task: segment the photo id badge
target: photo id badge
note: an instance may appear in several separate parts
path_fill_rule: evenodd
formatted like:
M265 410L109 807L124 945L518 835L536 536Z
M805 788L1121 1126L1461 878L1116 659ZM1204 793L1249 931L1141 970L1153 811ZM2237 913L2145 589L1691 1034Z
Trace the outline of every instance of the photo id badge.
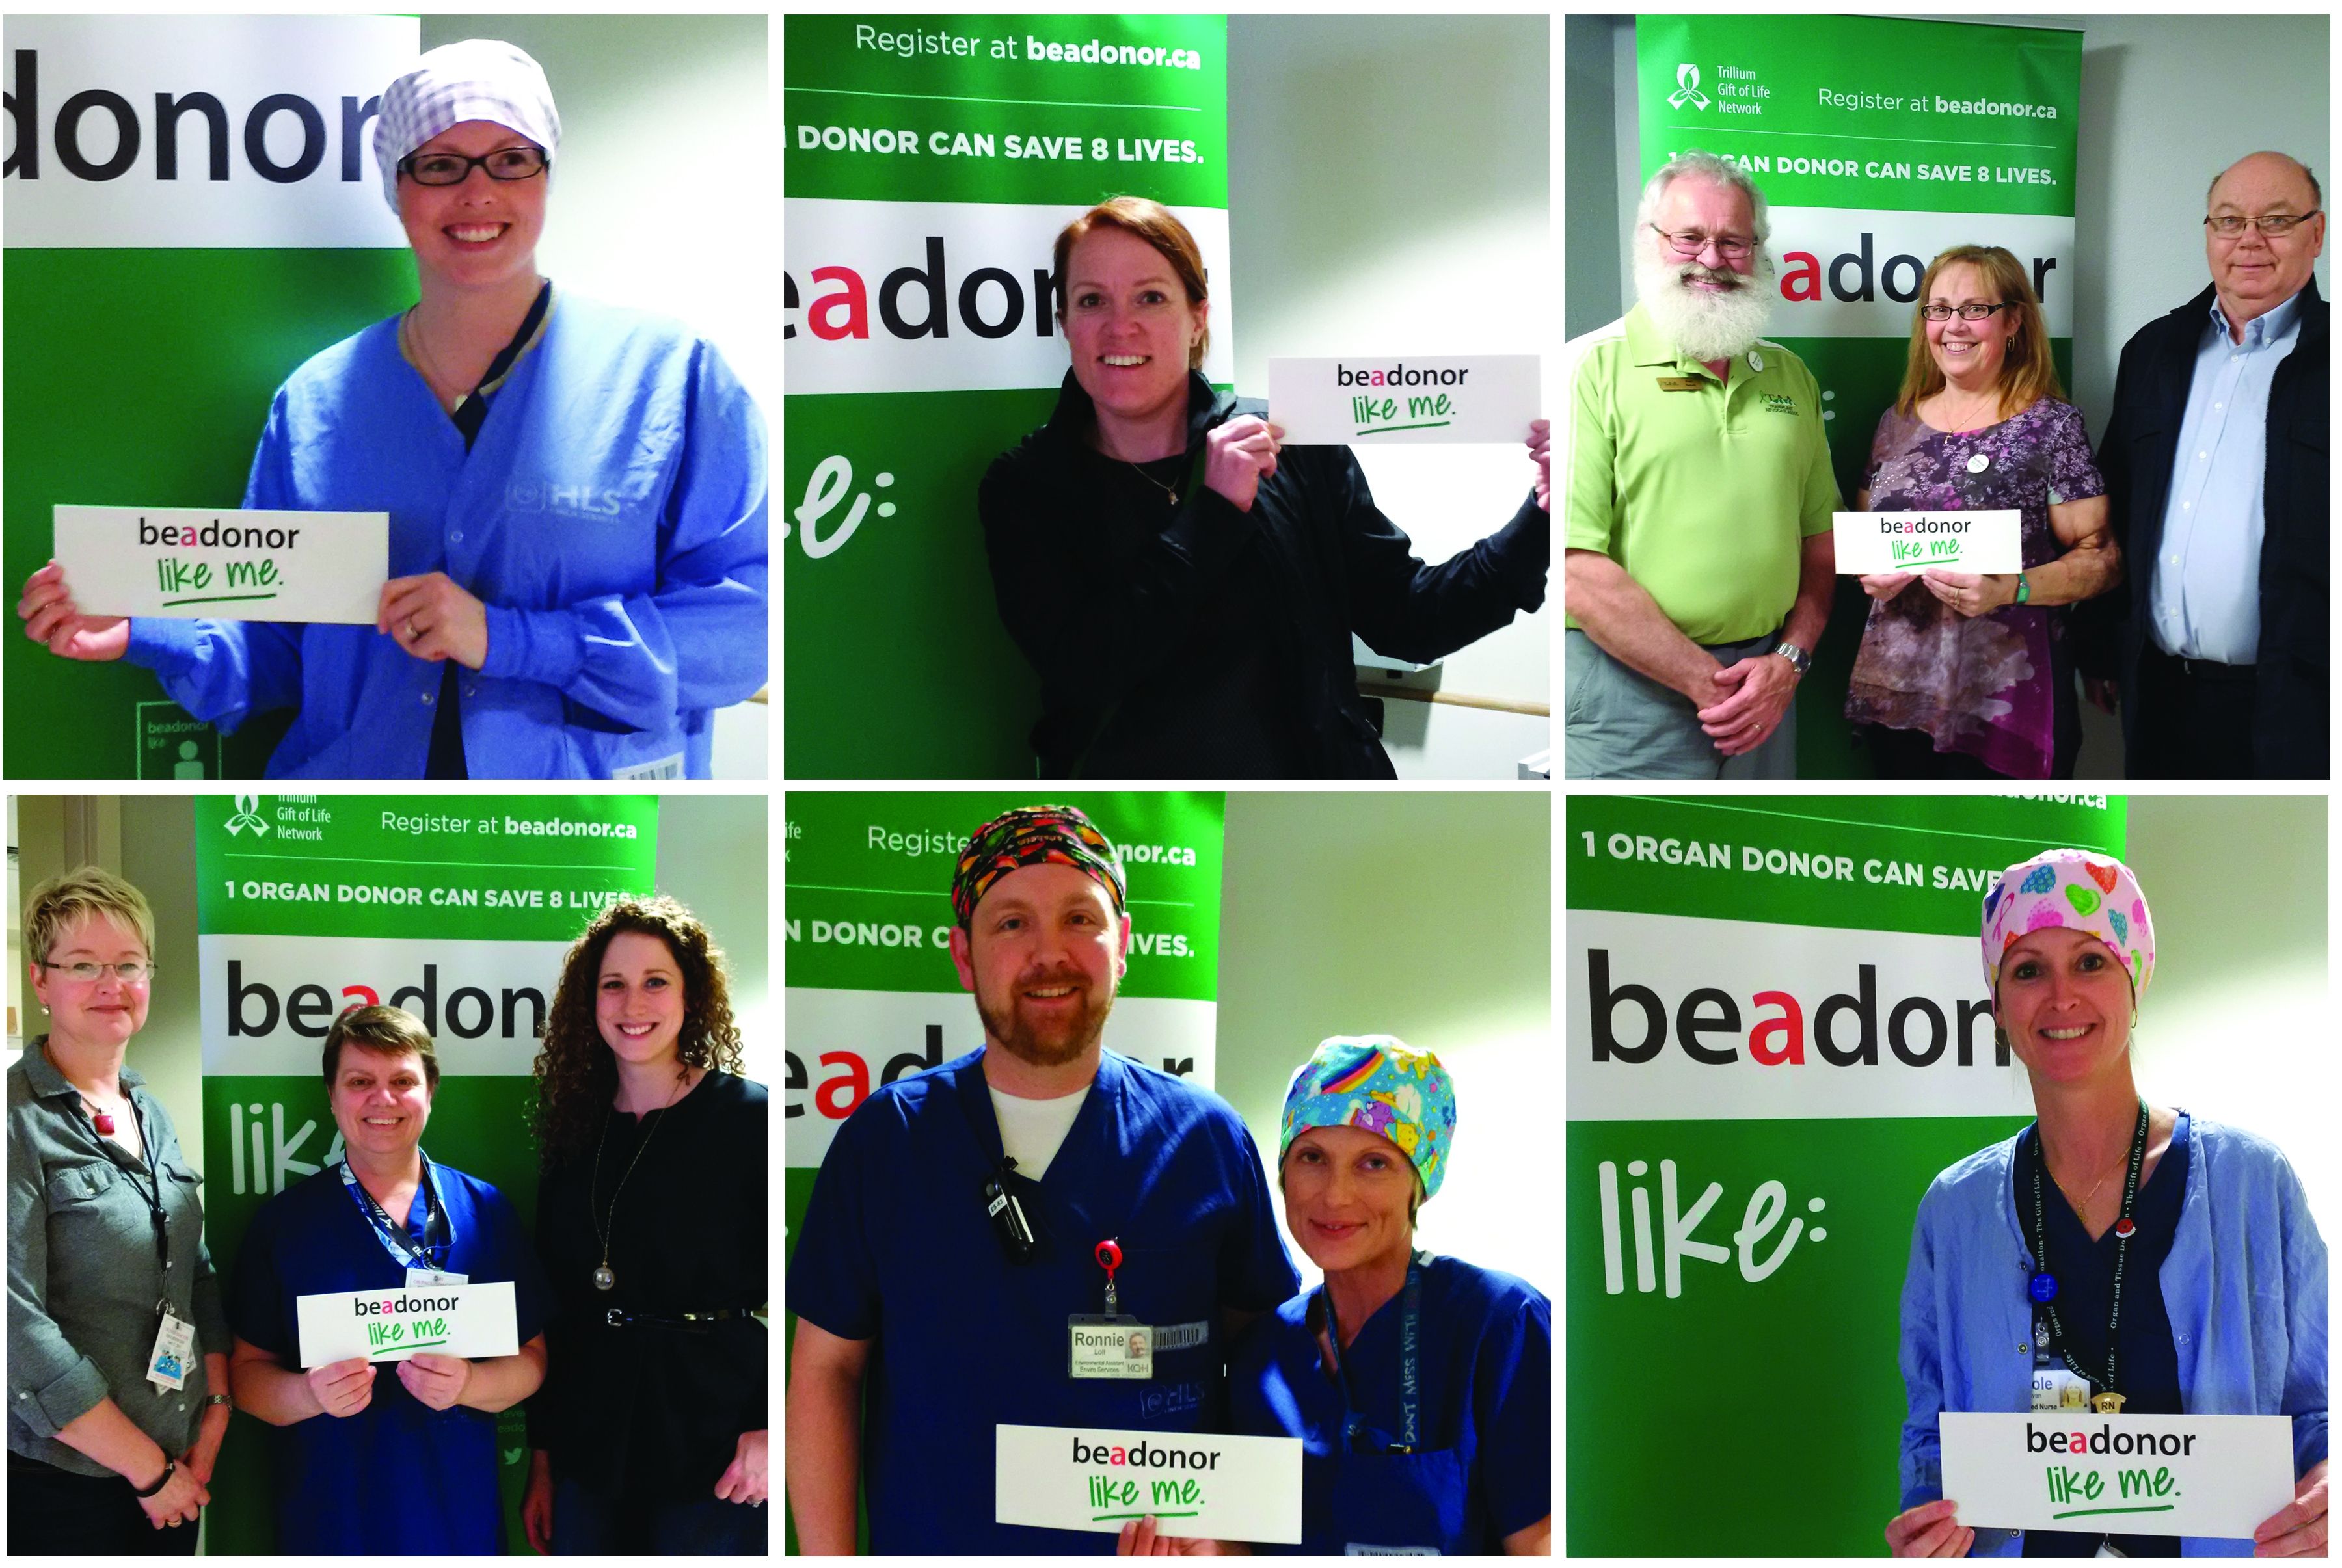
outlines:
M2032 1375L2032 1408L2036 1411L2085 1412L2088 1409L2089 1383L2062 1364L2035 1367Z
M410 1287L438 1285L461 1285L468 1283L468 1274L431 1269L426 1267L410 1265L407 1271L406 1283Z
M1146 1324L1127 1315L1076 1315L1068 1318L1069 1349L1069 1376L1077 1379L1120 1379L1148 1380L1152 1378L1153 1334Z
M194 1353L194 1331L192 1326L166 1311L163 1315L145 1377L160 1388L179 1390L184 1388L186 1374L192 1364Z

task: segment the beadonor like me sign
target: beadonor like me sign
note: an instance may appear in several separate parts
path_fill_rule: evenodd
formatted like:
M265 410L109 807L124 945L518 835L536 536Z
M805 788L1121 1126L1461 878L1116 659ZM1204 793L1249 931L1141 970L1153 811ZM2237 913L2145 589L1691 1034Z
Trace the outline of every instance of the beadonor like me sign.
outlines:
M2247 1538L2257 1524L2292 1502L2294 1490L2293 1423L2286 1416L2084 1414L2068 1411L2021 1413L1946 1413L1939 1416L1944 1495L1958 1499L1962 1523L1987 1527Z
M85 613L102 614L373 624L387 575L387 513L375 512L246 511L60 504L55 508L54 554Z
M1268 420L1282 428L1286 444L1457 443L1513 443L1526 440L1537 414L1540 363L1536 355L1409 356L1270 359Z

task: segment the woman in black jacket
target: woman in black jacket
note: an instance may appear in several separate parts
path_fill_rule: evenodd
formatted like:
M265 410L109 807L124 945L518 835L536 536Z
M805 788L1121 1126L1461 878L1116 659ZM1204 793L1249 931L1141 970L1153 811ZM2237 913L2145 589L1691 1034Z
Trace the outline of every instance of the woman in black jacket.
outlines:
M1351 634L1389 656L1424 664L1446 655L1542 604L1548 561L1546 422L1536 422L1528 444L1541 469L1536 489L1505 527L1437 567L1416 560L1408 539L1376 507L1346 446L1283 447L1260 403L1216 394L1202 375L1209 307L1201 255L1189 230L1157 202L1121 195L1095 207L1060 233L1053 257L1056 308L1073 361L1050 422L991 465L978 500L1002 621L1041 676L1044 714L1030 737L1046 775L1153 777L1395 777L1356 684Z

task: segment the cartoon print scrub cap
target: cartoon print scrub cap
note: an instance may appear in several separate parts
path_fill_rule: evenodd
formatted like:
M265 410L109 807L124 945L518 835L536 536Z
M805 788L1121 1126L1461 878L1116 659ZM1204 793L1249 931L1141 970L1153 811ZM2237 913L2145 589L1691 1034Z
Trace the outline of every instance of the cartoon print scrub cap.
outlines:
M1414 1050L1392 1035L1335 1036L1323 1041L1290 1082L1281 1118L1279 1160L1302 1131L1317 1126L1349 1126L1373 1133L1391 1141L1410 1157L1422 1179L1426 1199L1438 1193L1457 1115L1452 1080L1433 1053Z
M1090 876L1107 891L1118 914L1126 912L1126 882L1113 845L1079 809L1066 805L1014 808L976 829L958 859L952 887L952 906L958 924L966 929L981 897L999 878L1025 866L1044 864L1066 864Z
M1988 990L1997 995L1997 974L2003 954L2015 938L2033 930L2059 925L2096 935L2113 952L2129 976L2135 1000L2145 994L2156 962L2152 921L2132 871L2110 855L2075 849L2054 849L2008 868L1992 885L1983 902L1982 949Z
M387 203L397 212L397 164L408 155L453 126L471 120L491 121L517 132L540 146L550 160L556 151L562 129L547 79L540 65L517 46L497 40L472 39L439 46L423 55L412 69L396 78L383 93L372 139Z

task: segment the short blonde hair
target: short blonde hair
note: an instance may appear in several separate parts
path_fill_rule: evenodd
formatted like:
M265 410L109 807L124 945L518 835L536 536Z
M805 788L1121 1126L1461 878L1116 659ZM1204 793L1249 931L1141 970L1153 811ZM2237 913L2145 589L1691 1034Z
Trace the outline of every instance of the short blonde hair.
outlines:
M136 887L105 868L85 864L40 883L30 894L24 912L24 936L25 955L35 963L46 964L56 944L81 922L101 916L136 934L150 962L155 951L154 918L148 902Z

